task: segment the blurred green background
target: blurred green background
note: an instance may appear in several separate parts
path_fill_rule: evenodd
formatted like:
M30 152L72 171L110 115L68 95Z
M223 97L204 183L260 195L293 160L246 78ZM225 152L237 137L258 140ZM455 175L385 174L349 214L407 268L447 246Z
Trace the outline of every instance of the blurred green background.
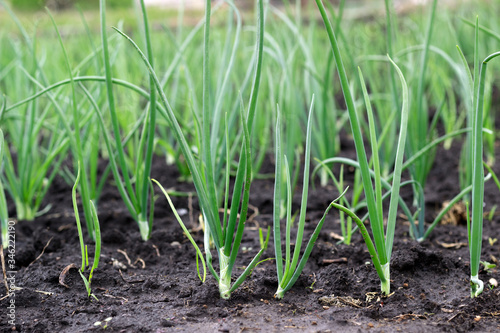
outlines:
M14 8L20 10L38 10L43 8L48 7L52 9L67 9L72 7L78 5L83 9L98 8L99 4L99 0L15 0L10 2ZM112 8L125 8L133 6L133 0L107 0L107 5Z

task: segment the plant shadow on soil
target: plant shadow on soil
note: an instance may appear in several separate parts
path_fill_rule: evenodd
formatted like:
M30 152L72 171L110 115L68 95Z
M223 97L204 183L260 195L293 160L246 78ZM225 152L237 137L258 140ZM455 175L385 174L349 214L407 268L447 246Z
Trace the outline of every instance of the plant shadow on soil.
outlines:
M150 241L142 242L137 227L125 209L115 188L110 184L104 191L99 207L103 246L101 260L92 282L93 292L99 301L87 298L83 283L76 269L71 269L64 278L68 288L59 283L60 274L69 264L81 262L79 244L71 201L71 187L57 179L44 202L53 204L51 211L34 222L21 221L16 224L16 286L23 289L15 290L16 318L15 331L30 332L83 332L104 330L106 317L110 319L105 330L120 332L265 332L327 332L331 331L352 332L429 332L498 332L500 328L500 288L488 288L488 279L500 277L497 268L488 272L481 270L480 277L485 283L485 290L479 298L471 299L469 289L469 259L465 224L437 226L428 240L420 244L409 238L407 222L398 218L391 269L391 296L381 298L379 281L361 236L356 232L351 246L337 244L331 233L340 233L337 211L330 212L303 274L282 301L273 298L277 285L275 262L271 260L260 263L250 277L227 301L220 299L215 281L210 275L203 285L196 275L194 251L158 190L153 233ZM450 150L438 149L435 166L431 172L426 189L427 222L433 219L445 200L449 200L459 191L457 170L460 142L455 142ZM241 266L248 264L259 248L258 227L265 228L272 223L273 179L253 181L250 203L260 210L247 224L237 265ZM311 233L327 205L338 193L330 186L310 190L306 234ZM490 245L489 239L500 239L500 218L496 214L492 220L485 219L482 260L493 261L500 257L500 241ZM174 205L184 213L183 219L199 244L203 243L203 234L196 222L198 214L196 198L174 197ZM192 185L176 181L179 176L175 168L165 168L164 160L156 159L152 174L167 188L188 192L193 190ZM486 184L486 213L498 201L499 191L491 181ZM0 301L1 328L5 333L14 329L6 322L9 298ZM273 257L272 236L263 258ZM269 160L263 171L273 173L273 164ZM411 200L411 191L406 189L401 196ZM89 245L90 258L93 254L93 245ZM494 170L500 171L498 162Z

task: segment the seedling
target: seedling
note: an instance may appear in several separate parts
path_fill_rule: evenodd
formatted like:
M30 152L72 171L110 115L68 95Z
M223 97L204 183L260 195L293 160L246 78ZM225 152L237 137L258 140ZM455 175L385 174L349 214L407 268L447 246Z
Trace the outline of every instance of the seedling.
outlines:
M486 261L481 261L480 263L483 265L484 269L487 273L490 273L492 269L494 269L496 266L496 264L493 264Z
M280 299L284 297L285 292L289 290L294 284L300 275L308 259L321 230L327 214L333 205L329 205L320 221L318 223L311 237L299 262L300 252L302 247L307 207L307 199L309 188L309 174L310 160L312 117L314 102L314 95L309 112L306 139L303 186L300 213L297 229L297 235L294 248L293 258L291 252L292 204L292 189L289 169L287 160L285 155L283 162L281 135L282 129L278 110L276 126L275 153L276 157L273 219L274 243L276 258L276 265L278 280L278 288L275 294L276 298ZM280 211L282 199L281 181L283 167L285 171L286 181L287 206L286 209L286 225L285 258L283 258L281 240Z
M100 327L103 329L107 329L110 321L114 318L113 317L109 317L105 319L104 320L103 322L99 321L95 322L93 326Z
M78 167L78 171L75 183L72 190L72 197L73 205L81 249L82 263L79 272L86 288L88 297L92 297L98 301L97 297L92 292L91 287L91 283L94 271L98 266L100 258L101 248L101 239L100 226L96 210L94 205L91 201L90 204L93 222L93 229L95 233L95 250L93 263L88 278L83 274L88 266L89 268L88 250L87 245L84 244L84 239L81 226L76 196L77 188L80 178L80 167Z
M492 221L496 211L497 207L497 205L494 205L488 213L488 220L491 221Z

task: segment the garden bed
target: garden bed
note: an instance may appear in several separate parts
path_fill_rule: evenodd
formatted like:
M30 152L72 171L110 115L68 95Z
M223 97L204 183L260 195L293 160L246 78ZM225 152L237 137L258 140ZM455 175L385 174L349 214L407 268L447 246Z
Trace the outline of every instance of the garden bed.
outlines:
M142 19L110 25L105 13L106 1L100 0L100 35L94 36L82 12L82 33L68 35L50 14L51 30L33 40L10 8L1 2L21 33L1 35L0 84L2 90L0 108L0 212L3 245L9 248L1 254L4 286L0 291L0 328L4 331L45 332L84 332L104 330L122 332L235 332L288 331L292 332L499 331L500 303L498 260L500 256L498 200L500 183L483 179L483 156L500 173L495 151L498 93L497 60L486 70L487 63L500 56L496 20L480 20L464 7L444 16L437 0L432 0L426 25L422 15L392 15L391 1L385 0L386 20L343 21L344 2L327 10L321 0L310 6L269 7L264 0L256 1L255 12L246 17L231 0L227 4L206 2L205 18L194 26L184 27L184 11L176 13L178 26L166 27L166 16L150 24L142 1ZM343 163L309 181L312 164L331 162L334 155ZM345 244L339 234L351 238L340 208L361 229ZM437 215L453 197L459 202L447 216ZM208 270L205 282L197 272L198 258ZM168 205L160 188L169 189L175 203ZM485 4L480 12L490 19L494 6ZM468 209L461 202L471 202L471 222L468 228ZM370 223L359 220L368 206ZM87 222L82 234L79 215ZM439 141L450 149L431 146ZM303 185L308 201L299 196ZM295 172L304 169L304 178Z
M44 203L53 205L51 211L33 222L21 221L16 224L16 286L22 289L15 290L16 328L10 327L5 319L9 298L0 302L2 331L43 332L85 332L104 329L116 332L272 332L276 331L303 332L361 332L369 330L373 332L438 332L497 332L500 328L500 288L489 289L489 278L500 280L497 270L481 271L479 276L487 286L479 297L471 299L469 283L469 256L466 224L438 225L428 240L420 244L410 238L404 218L398 218L391 269L391 296L380 297L380 283L360 234L356 233L350 246L338 244L333 233L339 234L338 211L331 210L305 269L294 287L280 300L272 298L277 286L275 260L261 262L249 278L232 295L230 300L221 299L214 279L209 275L203 285L197 277L193 249L175 220L164 198L159 195L155 207L155 220L151 239L146 242L141 240L136 223L130 219L115 188L110 184L105 188L99 207L103 243L101 261L92 281L93 292L99 301L87 297L83 283L76 269L70 269L64 277L65 288L61 283L61 272L72 263L78 265L81 260L78 237L71 202L71 187L57 178ZM435 165L429 177L426 189L427 221L434 217L443 202L459 192L457 167L460 145L457 141L449 151L439 148ZM252 183L250 204L255 208L249 211L253 215L247 223L240 258L236 264L248 263L259 248L258 227L265 228L272 223L272 192L274 180L257 180ZM327 205L338 194L331 185L324 188L317 187L310 191L306 233L311 233ZM491 221L484 219L482 260L492 262L500 257L500 228L500 218L495 214ZM199 244L203 244L203 234L197 221L199 214L196 197L175 197L174 203ZM184 192L194 191L191 184L178 182L176 168L166 168L163 159L156 159L152 173L165 187ZM485 191L486 213L498 200L498 190L492 182L487 182ZM274 168L271 160L260 171L272 173ZM402 197L411 201L411 189L403 189ZM344 138L342 148L353 149L350 139ZM271 245L261 258L274 257ZM343 154L352 155L355 151L343 150ZM498 162L494 171L500 171Z

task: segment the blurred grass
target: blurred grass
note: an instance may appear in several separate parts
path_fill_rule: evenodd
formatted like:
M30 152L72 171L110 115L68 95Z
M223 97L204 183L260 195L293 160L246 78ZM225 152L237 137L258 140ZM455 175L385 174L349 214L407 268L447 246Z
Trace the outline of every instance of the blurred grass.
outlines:
M99 0L13 0L9 1L13 8L18 10L31 11L41 10L46 6L52 9L61 9L70 8L76 4L83 8L90 9L90 8L95 9L99 8ZM107 6L111 8L129 8L134 5L134 0L107 0Z
M38 31L44 33L48 31L53 34L53 28L49 17L44 10L38 11L14 11L25 28L31 29L36 25ZM63 34L74 33L79 33L84 34L85 32L77 11L73 10L51 11L58 26ZM108 26L116 26L122 20L126 27L134 30L138 28L137 22L140 22L140 12L133 8L116 8L108 11ZM147 11L154 28L158 28L159 24L166 24L173 27L177 26L177 9L152 7ZM98 34L100 25L98 9L91 9L82 11L92 32ZM0 31L12 33L17 33L17 28L7 12L0 9ZM186 10L185 25L193 25L203 17L203 12L199 10Z
M347 1L344 17L344 21L355 21L367 23L375 21L382 23L385 16L383 1L373 1L364 0L360 1ZM72 7L71 9L59 10L50 10L57 24L61 29L63 33L85 33L77 10ZM177 27L178 9L173 7L149 7L148 12L153 30L160 30L162 24L173 28ZM134 6L127 8L114 7L108 11L108 26L116 26L121 20L129 30L136 30L140 11ZM43 10L32 10L28 11L14 10L25 28L36 26L39 32L52 31L53 29L49 18ZM462 13L471 13L489 7L491 0L483 0L472 3L467 0L459 0L451 2L445 0L439 2L449 10L448 14L453 16ZM427 10L427 5L416 5L409 1L403 1L401 5L395 4L394 9L398 15L398 19L407 18L411 21L420 19ZM87 5L82 5L84 15L92 32L99 32L99 12L97 7L89 9ZM17 29L6 11L0 5L0 32L16 33ZM184 26L194 26L203 16L203 11L199 9L193 9L185 8ZM243 5L244 10L242 14L244 20L253 18L253 6ZM216 15L212 21L212 25L222 25L224 15ZM306 9L311 5L305 5Z

